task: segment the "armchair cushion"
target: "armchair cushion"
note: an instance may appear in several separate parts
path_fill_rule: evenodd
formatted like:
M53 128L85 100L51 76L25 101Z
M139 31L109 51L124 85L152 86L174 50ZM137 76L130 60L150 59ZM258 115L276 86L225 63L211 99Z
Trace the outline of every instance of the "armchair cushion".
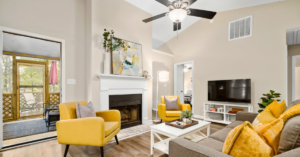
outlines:
M102 146L104 145L105 131L104 132L105 124L103 118L99 117L91 117L89 118L71 119L58 121L56 124L57 129L57 133L58 143L63 144L76 145L97 146Z
M181 111L177 110L179 111L166 111L166 116L169 117L180 117Z
M94 108L92 103L90 102L86 105L85 106L81 105L78 101L77 103L76 108L76 114L77 118L95 117L96 117L95 109Z
M165 96L164 99L165 99L166 109L169 110L179 110L178 105L178 97L170 98L169 98Z
M111 133L117 129L118 129L119 125L120 124L116 121L117 122L105 122L105 137L106 137L111 134Z

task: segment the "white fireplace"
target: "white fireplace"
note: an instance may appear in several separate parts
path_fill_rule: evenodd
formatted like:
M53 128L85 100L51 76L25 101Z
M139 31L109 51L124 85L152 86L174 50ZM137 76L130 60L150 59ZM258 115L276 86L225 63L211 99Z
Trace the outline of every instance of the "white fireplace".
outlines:
M138 94L142 94L142 123L147 125L148 121L148 82L151 78L138 77L134 76L113 75L109 74L97 74L98 79L99 77L100 85L100 110L109 110L109 96L112 95L123 95Z

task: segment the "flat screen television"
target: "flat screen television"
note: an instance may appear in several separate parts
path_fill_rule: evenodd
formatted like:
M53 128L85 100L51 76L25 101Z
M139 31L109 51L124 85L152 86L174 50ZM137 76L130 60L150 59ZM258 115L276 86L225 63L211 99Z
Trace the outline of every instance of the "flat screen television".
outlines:
M232 102L247 103L251 103L251 79L237 79L233 80L222 80L212 81L208 81L208 101L213 101Z

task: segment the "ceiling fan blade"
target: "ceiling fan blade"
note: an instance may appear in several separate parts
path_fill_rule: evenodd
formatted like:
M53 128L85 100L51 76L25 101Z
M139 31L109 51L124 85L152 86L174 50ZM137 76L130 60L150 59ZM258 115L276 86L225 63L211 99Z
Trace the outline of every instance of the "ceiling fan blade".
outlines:
M215 18L214 17L217 13L215 12L203 10L193 9L189 8L189 11L190 9L191 13L187 15L194 16L204 18L211 19Z
M157 20L158 19L166 16L166 13L162 13L162 14L157 15L143 20L143 22L147 23L153 21L153 20Z
M170 3L171 5L172 3L167 0L155 0L158 2L168 7Z
M188 2L188 6L192 5L193 3L197 1L198 0L185 0L182 2Z
M181 22L178 23L174 22L173 25L173 30L176 31L181 29Z

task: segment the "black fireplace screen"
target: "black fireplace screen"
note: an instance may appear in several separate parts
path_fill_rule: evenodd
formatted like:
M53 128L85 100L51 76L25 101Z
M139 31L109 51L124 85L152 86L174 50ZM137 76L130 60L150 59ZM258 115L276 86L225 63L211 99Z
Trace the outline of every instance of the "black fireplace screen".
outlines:
M140 94L134 94L132 95L113 95L109 96L109 105L110 109L116 109L120 111L121 115L121 127L124 128L125 128L137 125L142 124L142 95Z

